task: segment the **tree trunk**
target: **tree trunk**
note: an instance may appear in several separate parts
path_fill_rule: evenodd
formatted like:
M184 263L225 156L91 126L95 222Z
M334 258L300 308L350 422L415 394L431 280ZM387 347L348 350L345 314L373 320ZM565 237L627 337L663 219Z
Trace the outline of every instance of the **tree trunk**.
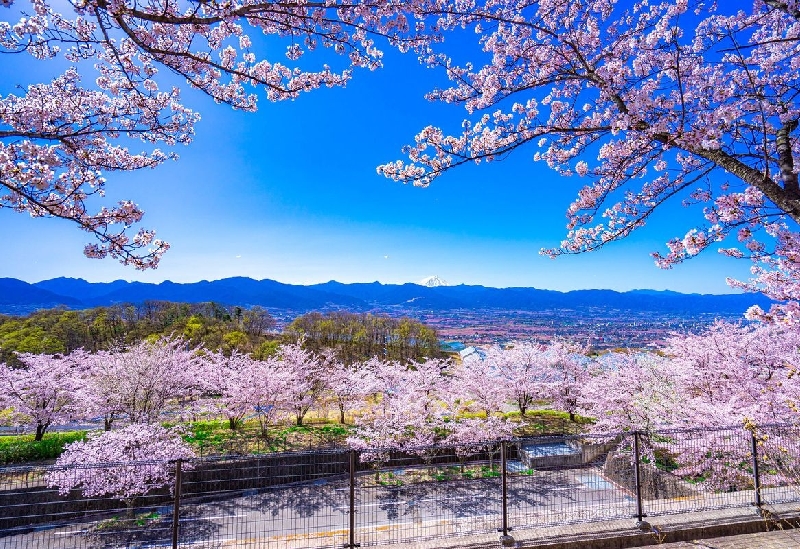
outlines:
M47 428L47 425L41 424L37 424L35 436L35 441L41 441L45 432Z
M135 505L136 499L134 496L133 498L129 498L125 500L126 506L125 519L132 522L135 517Z
M575 422L575 413L572 411L570 411L569 414L569 419L571 422Z
M229 419L229 429L232 430L236 430L237 426L238 426L238 422L237 418L231 417Z
M340 416L339 423L343 425L344 423L345 425L345 410L343 405L341 405L339 406Z

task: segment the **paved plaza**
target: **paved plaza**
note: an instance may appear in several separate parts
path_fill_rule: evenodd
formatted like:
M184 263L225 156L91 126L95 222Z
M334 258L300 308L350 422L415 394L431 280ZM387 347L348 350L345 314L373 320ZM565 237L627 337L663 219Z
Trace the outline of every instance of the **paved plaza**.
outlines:
M634 518L514 530L508 532L516 541L515 547L522 549L620 549L646 546L673 549L800 549L800 513L797 509L797 504L782 504L764 507L766 517L759 516L753 508L724 509L693 513L684 513L648 518L649 523L653 528L646 532L639 529ZM497 534L446 538L393 546L394 549L496 549L500 546Z
M800 530L789 529L762 533L738 535L726 537L661 544L656 547L667 549L795 549L800 548Z

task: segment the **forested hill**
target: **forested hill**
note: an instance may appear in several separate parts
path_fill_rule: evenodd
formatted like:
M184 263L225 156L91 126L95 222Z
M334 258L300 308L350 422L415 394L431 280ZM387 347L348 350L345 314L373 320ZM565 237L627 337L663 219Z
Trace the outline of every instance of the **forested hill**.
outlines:
M739 315L754 303L768 309L770 302L762 296L754 294L705 295L641 290L622 292L607 290L585 290L561 292L531 288L494 288L467 285L428 287L410 283L401 285L374 283L343 284L334 281L308 286L285 284L271 280L255 280L248 278L239 277L219 280L180 284L167 281L159 284L119 281L107 283L90 283L82 279L58 278L31 284L12 278L0 279L0 314L25 314L39 309L60 306L76 309L127 303L137 304L152 300L194 303L208 302L249 307L256 305L275 310L284 310L300 313L314 310L387 311L417 310L438 311L489 309L528 311L599 308L661 313Z

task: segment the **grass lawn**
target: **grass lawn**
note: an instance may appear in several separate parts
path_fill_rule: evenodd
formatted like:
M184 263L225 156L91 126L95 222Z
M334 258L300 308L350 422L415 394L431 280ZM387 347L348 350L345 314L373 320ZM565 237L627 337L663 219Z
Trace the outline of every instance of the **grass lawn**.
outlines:
M66 431L46 433L41 441L34 441L34 435L14 435L0 436L0 465L55 459L60 456L66 444L85 439L87 431Z
M271 426L265 437L256 420L245 421L237 430L231 430L227 420L203 420L183 424L185 429L184 440L192 445L200 456L226 454L247 454L305 450L344 444L352 429L352 425L342 425L325 417L312 416L307 417L307 424L300 426L289 424ZM54 459L58 457L66 444L85 439L87 431L47 432L42 441L33 441L33 435L16 435L0 436L0 465ZM528 411L523 418L517 411L504 414L508 420L514 423L514 436L523 437L532 436L581 433L594 420L580 416L571 421L567 413L551 410L537 409ZM483 414L467 414L472 418Z
M586 431L586 427L594 423L594 419L577 415L575 417L575 421L571 421L568 413L554 410L538 409L534 410L528 410L525 416L521 417L519 412L511 412L505 415L510 420L516 422L514 429L514 435L520 437L547 435L580 434Z

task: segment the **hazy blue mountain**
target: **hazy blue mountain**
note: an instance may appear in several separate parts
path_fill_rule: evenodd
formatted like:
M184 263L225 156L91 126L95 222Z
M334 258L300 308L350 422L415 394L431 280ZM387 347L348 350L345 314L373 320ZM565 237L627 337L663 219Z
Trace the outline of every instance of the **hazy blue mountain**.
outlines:
M182 302L203 302L214 301L222 304L248 306L259 305L276 308L300 310L307 310L330 307L362 306L360 301L337 295L333 295L303 286L288 285L271 280L257 281L243 276L215 281L203 281L192 283L175 283L168 280L158 284L137 282L117 284L113 283L106 293L86 292L86 285L94 285L80 279L58 279L62 293L78 299L87 306L100 306L118 303L140 303L147 300L158 300ZM53 281L43 281L34 285L51 286Z
M131 283L123 280L118 280L108 283L91 283L81 279L62 277L43 281L33 284L33 286L59 295L71 297L82 302L90 300L97 297L107 295L113 292L131 285Z
M243 276L214 281L204 281L183 284L166 281L159 284L119 281L107 283L91 283L81 279L59 278L31 284L14 279L0 279L0 312L21 313L59 305L75 308L84 308L122 303L140 303L147 300L163 300L183 302L200 302L213 301L224 305L261 306L298 312L314 310L390 311L441 311L487 309L534 311L558 309L585 310L589 308L687 314L713 313L724 314L740 314L753 304L769 307L770 300L755 294L702 295L642 289L625 292L606 290L585 290L562 292L532 288L492 288L474 285L428 287L416 284L395 284L367 283L345 284L334 281L307 286L285 284L271 280L254 280Z
M11 278L0 278L0 312L13 313L22 313L43 308L51 308L63 305L72 308L81 307L81 301L73 298L55 293L46 289L37 287L26 282Z

